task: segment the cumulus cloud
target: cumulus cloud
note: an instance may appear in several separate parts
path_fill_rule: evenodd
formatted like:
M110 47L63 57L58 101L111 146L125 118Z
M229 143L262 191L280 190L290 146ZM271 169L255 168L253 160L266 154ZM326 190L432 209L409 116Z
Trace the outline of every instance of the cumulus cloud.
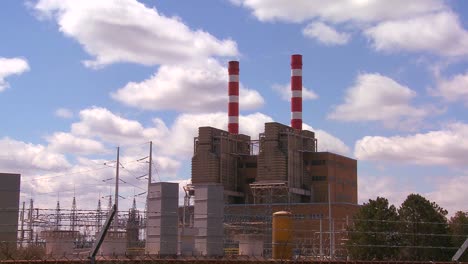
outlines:
M457 16L446 4L444 0L420 0L412 1L398 0L394 1L336 0L325 1L315 0L302 0L296 1L292 4L286 0L271 1L265 0L232 0L233 3L251 10L254 16L261 21L277 21L301 23L312 21L322 21L310 23L303 31L304 36L313 38L325 44L343 45L349 41L349 34L338 32L328 24L346 24L348 28L357 29L370 39L374 48L378 51L391 52L395 51L420 52L427 52L451 57L456 56L466 56L468 48L468 31L464 29L462 24Z
M55 113L56 116L62 118L69 119L73 117L73 113L70 109L64 108L60 108L56 110Z
M4 79L8 77L8 76L15 75L19 75L29 70L30 69L27 60L20 58L6 58L0 57L0 92L4 91L5 89L9 88L9 83Z
M114 99L127 105L143 109L152 110L170 109L179 111L202 112L206 112L221 111L226 109L228 100L227 85L228 79L227 69L214 60L210 59L196 64L184 65L164 65L160 67L155 75L145 81L139 82L131 82L111 95ZM244 88L241 83L239 98L240 104L242 109L254 109L263 105L264 99L257 91Z
M376 199L378 196L387 198L390 203L398 207L402 204L409 194L414 193L418 193L430 200L436 203L449 212L449 216L460 210L467 211L465 187L468 183L468 176L435 176L425 180L427 186L425 190L419 188L406 181L393 176L385 175L376 176L360 175L358 184L359 192L359 203L367 202L370 199Z
M416 122L428 114L428 110L411 106L411 100L417 95L414 91L388 77L375 73L370 74L362 74L358 75L355 84L347 90L343 104L336 106L328 116L332 119L351 122L356 121L382 121L385 125L393 127L401 125L410 124Z
M390 203L398 207L406 198L410 193L414 192L413 186L409 186L408 183L399 182L396 177L386 176L377 176L359 175L358 181L358 185L359 203L364 203L371 199L375 200L378 197L384 197L388 199Z
M440 176L438 181L434 181L435 189L427 193L427 197L432 201L436 201L440 206L449 211L449 215L453 215L457 211L468 211L468 207L466 201L466 186L468 186L468 176L467 175L463 176L441 177Z
M145 128L141 123L135 120L129 120L113 113L107 109L98 107L93 107L80 111L80 121L72 124L71 129L71 133L81 136L90 137L96 137L104 141L117 145L135 143L135 142L139 143L151 140L157 140L167 133L167 128L162 120L158 119L153 120L153 126Z
M278 84L273 84L272 89L276 91L281 97L281 99L285 100L286 101L290 101L292 95L291 91L290 84L286 84L282 85ZM302 87L302 96L303 100L313 100L318 98L319 97L314 91L309 89L305 87Z
M468 55L468 31L463 28L456 14L448 11L402 20L383 22L366 30L364 34L373 41L373 45L376 50L383 51L425 51L447 56L455 56Z
M399 162L422 165L466 166L466 158L468 155L468 124L460 123L454 123L441 130L405 136L382 137L380 136L367 136L357 141L355 145L355 155L358 159L365 160L374 160L392 162Z
M434 89L429 90L432 94L432 95L441 97L448 102L452 102L459 101L463 103L468 107L468 71L464 74L458 74L448 79L440 78L438 77L437 83L437 87Z
M322 22L314 22L307 25L303 30L303 35L309 38L315 39L320 42L326 45L343 45L348 43L350 39L350 34L336 31L335 29Z
M70 165L65 156L50 150L44 146L39 144L34 144L16 140L6 137L0 139L0 148L2 152L0 156L0 167L4 170L8 170L16 173L18 170L33 171L33 170L40 171L58 171L66 169L70 167Z
M77 1L71 0L39 0L34 7L41 17L51 18L56 20L62 33L78 41L93 59L84 62L87 67L102 67L109 64L121 62L129 62L147 65L183 63L213 56L233 56L238 54L236 42L229 40L221 40L202 30L192 30L178 18L163 16L155 7L150 8L134 0L123 0L119 1L103 0L97 2L92 0Z
M345 155L349 154L350 150L350 149L343 141L327 132L323 130L318 129L314 129L314 128L304 123L303 125L303 129L313 131L315 132L315 137L317 138L318 146L318 151L323 151L332 152L340 154Z
M193 138L197 136L199 126L211 126L222 129L226 129L228 120L226 112L208 113L180 114L170 126L166 125L162 120L155 118L150 125L145 126L138 121L125 118L112 112L105 108L95 107L80 110L80 120L71 125L71 134L86 138L98 139L115 145L136 144L151 141L161 152L170 156L188 158L193 151ZM255 113L247 115L241 115L239 120L240 126L240 132L249 135L254 138L258 138L258 134L263 131L264 123L273 121L272 117L259 113Z
M47 137L47 140L49 143L48 147L53 150L61 153L82 154L92 154L103 153L108 152L104 146L101 142L87 138L83 138L77 137L69 133L61 132L57 132L52 135Z
M337 23L350 21L359 22L370 22L394 19L406 18L417 15L441 10L446 8L442 0L417 0L413 1L397 0L392 1L340 0L331 0L327 1L315 0L295 0L293 5L289 0L279 0L275 1L265 0L237 0L231 2L251 10L254 16L261 21L271 21L302 22L316 18Z

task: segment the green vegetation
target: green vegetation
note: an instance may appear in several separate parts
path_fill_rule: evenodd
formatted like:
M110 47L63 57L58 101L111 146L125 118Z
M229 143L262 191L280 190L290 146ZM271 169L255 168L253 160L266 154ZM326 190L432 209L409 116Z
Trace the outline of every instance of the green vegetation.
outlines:
M347 243L347 248L350 258L358 260L424 260L449 261L459 246L463 243L468 235L468 213L458 212L448 221L446 217L447 211L436 204L417 194L410 194L402 204L398 210L385 198L379 197L364 204L354 218L353 225L348 228L349 236Z
M457 211L455 214L450 220L449 223L449 227L450 233L452 236L452 241L453 246L458 247L460 247L468 237L468 212ZM464 252L466 253L458 260L461 261L468 262L468 252Z

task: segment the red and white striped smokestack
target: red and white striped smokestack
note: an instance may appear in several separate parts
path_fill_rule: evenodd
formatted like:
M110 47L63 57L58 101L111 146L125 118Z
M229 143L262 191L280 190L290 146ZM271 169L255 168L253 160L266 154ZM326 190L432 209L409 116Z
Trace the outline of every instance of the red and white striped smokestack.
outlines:
M228 68L229 77L228 90L229 99L228 108L228 132L232 134L239 134L239 61L229 61Z
M291 117L291 127L295 129L302 130L302 55L296 54L291 56Z

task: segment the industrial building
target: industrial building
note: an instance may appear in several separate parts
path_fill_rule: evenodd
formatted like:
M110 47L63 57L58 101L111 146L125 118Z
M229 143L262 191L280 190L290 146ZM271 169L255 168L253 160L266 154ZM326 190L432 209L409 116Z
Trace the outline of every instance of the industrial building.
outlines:
M16 246L17 240L18 221L19 209L20 185L21 174L5 173L0 173L0 242L4 242L9 243Z
M260 134L258 140L253 140L247 135L238 134L239 125L238 121L239 107L238 94L239 62L229 62L229 130L225 131L211 127L200 127L194 142L194 154L192 160L192 185L218 183L223 185L226 204L298 203L319 203L328 202L329 197L331 203L344 203L357 204L357 160L333 153L317 151L318 141L313 131L302 130L302 55L293 55L291 63L291 95L291 126L284 125L276 122L266 123L264 132ZM258 153L254 153L253 148L258 144Z
M179 208L179 189L177 183L160 182L152 183L149 174L145 217L141 217L134 202L133 208L126 214L115 214L112 227L107 233L100 248L99 255L106 256L132 254L148 254L162 257L185 256L199 256L218 257L230 254L271 257L274 251L272 214L279 211L288 211L282 215L290 218L292 230L288 230L292 241L286 240L288 250L309 256L345 256L340 245L346 238L345 231L349 221L358 208L357 199L357 161L338 154L318 151L319 142L314 132L302 129L302 55L293 55L291 59L291 126L273 122L265 123L263 132L255 139L239 133L239 74L239 61L229 61L228 104L228 131L211 127L200 127L194 141L191 184L183 187L186 192L183 208ZM102 232L103 220L111 216L112 202L110 198L107 212L101 209L100 199L97 211L87 213L77 210L75 198L69 213L62 212L58 201L55 214L41 213L35 209L31 200L26 221L24 203L19 245L45 243L45 255L60 257L78 256L93 244ZM0 233L0 240L16 241L19 195L19 175L7 176L0 174L5 191L0 189L0 208L11 208L11 211L2 211L0 218L1 224L11 229ZM115 208L118 208L118 166L116 166L116 177ZM119 160L117 150L117 165Z
M295 226L303 230L314 227L330 234L329 230L344 229L347 222L358 208L357 199L357 161L335 153L318 151L318 141L313 131L302 130L302 56L296 54L291 57L291 126L274 122L266 123L264 132L259 134L258 139L253 140L247 135L239 134L239 97L239 61L230 61L228 70L229 76L228 92L229 96L228 113L229 122L227 131L211 127L200 127L194 142L194 154L192 160L192 183L196 189L196 185L220 184L224 187L225 215L237 220L248 215L270 217L273 212L287 209L295 218ZM307 244L308 234L297 232L295 244ZM260 221L250 221L253 233L262 233L254 225L261 225ZM333 243L329 243L328 249L320 248L321 252L332 249L339 239L330 237ZM271 234L264 234L265 248L271 242ZM240 228L242 236L236 235L245 239L250 235ZM326 224L319 219L329 218ZM225 224L230 225L229 220ZM235 231L231 235L236 236Z

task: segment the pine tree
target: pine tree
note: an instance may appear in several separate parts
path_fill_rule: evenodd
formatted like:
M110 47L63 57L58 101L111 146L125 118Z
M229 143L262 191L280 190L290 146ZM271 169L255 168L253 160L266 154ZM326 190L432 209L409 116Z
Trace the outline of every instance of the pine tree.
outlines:
M398 248L396 247L398 243L398 237L396 232L397 228L398 215L395 206L389 205L387 198L377 197L377 200L371 200L363 205L354 217L353 226L348 229L349 235L349 239L347 243L348 252L351 258L358 260L385 260L394 259L398 254Z
M450 234L452 235L452 242L453 246L459 248L464 242L468 237L468 212L457 211L455 214L450 220L449 223ZM468 252L465 252L459 260L459 261L463 261L468 262ZM454 249L453 254L455 254L456 250L455 251Z
M418 194L410 194L402 204L398 211L399 217L402 222L400 226L401 245L403 246L400 252L400 258L407 260L450 260L451 249L451 240L449 234L448 224L446 219L447 211L440 207L435 203L430 201Z

